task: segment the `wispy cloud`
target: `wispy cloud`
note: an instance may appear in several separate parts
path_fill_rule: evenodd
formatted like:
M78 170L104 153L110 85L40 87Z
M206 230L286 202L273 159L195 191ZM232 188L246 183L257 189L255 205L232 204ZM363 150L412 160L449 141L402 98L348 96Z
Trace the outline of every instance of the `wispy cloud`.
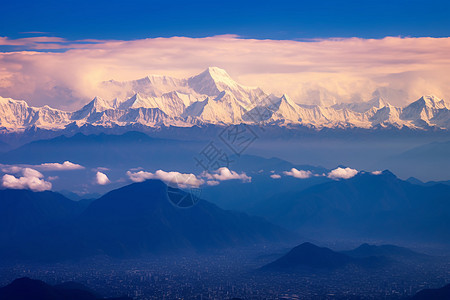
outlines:
M73 163L69 161L66 161L62 163L44 163L37 165L29 165L25 164L19 165L8 165L0 164L0 170L5 173L17 173L21 172L24 168L29 168L36 169L42 171L65 171L80 170L85 169L85 167L75 163Z
M244 39L231 35L203 38L178 37L145 39L129 41L109 40L90 40L70 41L57 37L34 37L18 39L0 38L0 45L18 47L19 51L0 53L0 95L27 100L34 105L46 104L60 108L78 108L96 95L108 98L112 96L110 91L101 89L97 83L108 79L129 80L152 74L164 74L179 77L187 77L196 74L209 66L217 66L225 69L242 84L261 87L267 91L278 94L286 92L297 102L308 103L369 99L375 90L388 97L393 104L403 105L425 94L433 93L440 97L450 98L450 80L447 75L450 71L450 38L411 38L389 37L382 39L347 38L343 39L324 39L309 41L285 41ZM44 49L58 49L63 52L36 52Z
M78 164L73 163L69 161L66 161L61 164L62 163L44 163L40 165L36 166L38 168L42 170L51 171L62 171L75 170L79 170L84 169L84 167Z

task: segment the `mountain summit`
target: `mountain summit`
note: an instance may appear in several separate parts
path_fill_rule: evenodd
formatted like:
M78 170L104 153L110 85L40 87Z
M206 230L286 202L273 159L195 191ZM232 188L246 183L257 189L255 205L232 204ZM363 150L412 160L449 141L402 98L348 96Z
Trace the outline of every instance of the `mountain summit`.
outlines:
M204 94L210 96L217 96L221 91L228 90L238 90L241 88L229 75L225 70L215 67L210 67L198 75L192 77L188 79L188 83L191 88L200 94Z

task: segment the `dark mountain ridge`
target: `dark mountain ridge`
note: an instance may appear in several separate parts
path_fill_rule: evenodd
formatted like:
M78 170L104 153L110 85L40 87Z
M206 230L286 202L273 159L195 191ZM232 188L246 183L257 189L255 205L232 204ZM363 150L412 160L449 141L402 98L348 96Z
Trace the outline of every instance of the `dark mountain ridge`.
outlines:
M6 216L4 228L17 227L21 230L12 230L6 238L1 240L0 251L4 259L56 260L106 254L115 257L132 257L148 254L165 254L183 251L204 251L212 249L241 246L289 240L295 236L285 230L273 225L261 218L248 216L247 214L223 210L206 201L200 200L194 207L183 209L176 207L168 200L168 187L160 180L149 180L141 183L135 183L110 192L96 200L83 210L83 204L70 200L59 194L50 192L38 193L27 191L3 190L0 195L25 195L25 200L15 197L4 196L0 198L0 204L3 208L2 213ZM8 203L22 203L30 218L40 220L33 223L28 222L21 223L24 214L22 209L17 210L14 205ZM64 206L47 207L47 202L55 196ZM53 217L69 209L65 217L55 218ZM178 193L186 193L178 189ZM34 234L20 234L29 232Z
M337 252L325 247L320 247L308 242L306 242L291 249L288 253L274 261L262 267L262 270L273 271L300 271L304 270L308 271L323 270L331 270L346 267L344 266L353 265L366 268L379 267L386 265L389 261L384 257L377 256L353 257L346 254Z

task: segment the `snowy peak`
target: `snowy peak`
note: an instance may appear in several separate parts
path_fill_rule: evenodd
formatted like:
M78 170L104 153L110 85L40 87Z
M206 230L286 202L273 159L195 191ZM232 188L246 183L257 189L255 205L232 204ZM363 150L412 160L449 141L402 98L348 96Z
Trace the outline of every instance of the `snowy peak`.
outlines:
M393 106L389 104L387 104L374 112L373 116L370 116L369 119L372 123L372 125L377 125L381 124L382 125L391 124L396 125L400 125L401 123L400 117L401 109Z
M416 101L405 107L403 112L405 117L410 118L419 118L417 117L426 118L432 118L434 114L440 110L449 110L444 100L432 95L430 96L423 96Z
M209 67L201 74L203 74L207 73L214 81L218 82L231 83L229 82L235 83L234 81L225 70L217 67Z
M99 97L95 97L93 100L84 106L78 111L73 114L72 119L74 120L78 120L82 119L87 118L93 114L105 111L105 110L112 109L112 105L110 103L103 99Z
M427 96L423 96L418 100L409 105L418 108L424 108L439 109L443 109L447 108L445 101L433 95L425 95Z
M87 110L91 112L101 112L108 109L111 109L112 107L109 102L97 96L90 102L83 107L82 110Z
M298 106L287 94L283 94L281 98L280 97L280 102L281 104L285 104L290 106L294 108L294 107L298 107Z
M198 75L197 75L188 79L188 85L195 91L200 94L204 94L210 96L215 96L219 95L221 91L228 90L234 90L240 88L238 84L231 78L225 70L215 67L210 67Z
M129 108L146 107L146 101L139 93L135 93L133 96L121 103L120 103L118 108L122 110L129 109Z

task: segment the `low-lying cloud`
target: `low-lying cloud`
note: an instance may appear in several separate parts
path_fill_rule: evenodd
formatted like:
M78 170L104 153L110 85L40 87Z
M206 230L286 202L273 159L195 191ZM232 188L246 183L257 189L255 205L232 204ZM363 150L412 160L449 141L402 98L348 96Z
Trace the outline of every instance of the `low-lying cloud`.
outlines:
M134 172L130 170L126 173L130 180L134 182L142 182L149 179L158 179L163 181L168 184L173 184L182 188L191 187L199 187L204 184L211 186L218 185L221 181L234 180L240 180L243 182L251 182L251 177L246 175L244 172L240 173L240 174L225 167L223 167L210 173L204 172L198 176L191 173L182 173L175 171L166 172L162 170L158 170L154 173L141 170Z
M331 179L337 180L338 179L348 179L353 177L359 172L356 170L348 167L344 168L339 167L335 169L328 173L327 177Z
M35 191L43 191L52 189L52 183L48 182L43 179L44 175L38 171L30 168L21 168L22 176L20 177L16 177L12 175L8 174L3 175L2 180L2 186L6 188L15 189L29 189Z
M101 172L97 172L96 174L95 181L98 185L106 185L110 183L111 183L107 175Z
M282 172L286 175L301 179L305 179L309 178L313 175L311 171L299 170L295 168L293 168L289 171Z
M178 186L182 188L193 187L198 187L203 184L205 181L190 173L182 173L174 171L168 172L162 170L158 170L154 173L143 171L134 172L128 171L127 175L132 181L137 182L142 182L148 179L158 179L163 181L168 184L173 184Z
M210 173L206 172L202 174L202 176L207 178L207 179L219 181L234 180L240 180L243 182L251 182L251 177L247 176L245 172L240 173L240 174L227 168L228 167L222 167L217 170Z

